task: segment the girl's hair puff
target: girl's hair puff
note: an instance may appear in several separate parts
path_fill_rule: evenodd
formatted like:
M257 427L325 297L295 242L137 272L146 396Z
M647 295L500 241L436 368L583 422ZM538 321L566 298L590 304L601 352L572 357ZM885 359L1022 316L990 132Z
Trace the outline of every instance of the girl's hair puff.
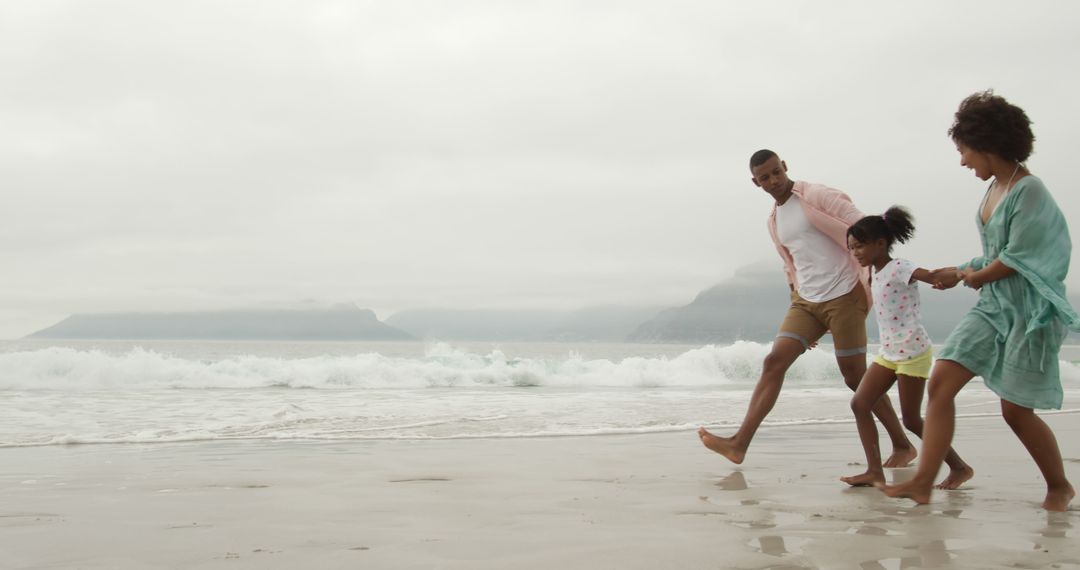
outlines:
M847 235L862 243L868 243L878 239L885 239L890 252L894 242L904 243L914 235L914 229L913 218L908 210L900 206L892 206L883 215L873 215L864 217L848 228Z

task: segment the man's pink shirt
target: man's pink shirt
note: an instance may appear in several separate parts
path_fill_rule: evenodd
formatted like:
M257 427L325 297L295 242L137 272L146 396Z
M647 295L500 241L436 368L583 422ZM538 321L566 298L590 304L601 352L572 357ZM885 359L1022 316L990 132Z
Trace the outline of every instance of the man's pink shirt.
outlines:
M798 197L804 213L811 224L846 251L848 247L847 240L847 229L864 216L855 206L849 196L838 190L822 185L796 181L792 193ZM795 290L799 287L793 259L788 249L781 244L777 233L776 214L777 205L774 203L767 222L769 233L784 264L784 268L788 281ZM848 256L849 269L857 274L867 296L869 303L873 304L869 286L869 270L860 266L853 256Z

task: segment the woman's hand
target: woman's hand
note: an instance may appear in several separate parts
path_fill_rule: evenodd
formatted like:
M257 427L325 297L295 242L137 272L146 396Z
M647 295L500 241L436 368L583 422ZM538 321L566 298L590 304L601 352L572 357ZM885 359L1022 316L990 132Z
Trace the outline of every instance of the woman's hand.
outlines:
M942 290L949 289L956 286L962 278L962 273L958 271L956 267L946 267L937 269L931 272L931 280L935 289Z
M969 267L962 272L963 281L965 286L975 290L979 290L985 282L978 274L980 273Z

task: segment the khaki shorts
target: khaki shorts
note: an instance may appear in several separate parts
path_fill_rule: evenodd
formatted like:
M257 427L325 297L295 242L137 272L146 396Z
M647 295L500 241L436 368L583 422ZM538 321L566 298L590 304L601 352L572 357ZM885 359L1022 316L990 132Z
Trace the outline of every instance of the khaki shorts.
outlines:
M792 291L791 296L792 303L781 325L777 336L798 340L806 350L827 332L832 332L835 356L841 357L865 354L867 345L866 318L869 311L868 300L861 281L850 292L835 299L819 303L814 303L801 298L796 291Z
M928 349L926 352L914 358L907 360L898 362L889 360L879 354L874 357L873 362L895 372L899 376L908 376L925 379L929 377L933 360L932 349Z

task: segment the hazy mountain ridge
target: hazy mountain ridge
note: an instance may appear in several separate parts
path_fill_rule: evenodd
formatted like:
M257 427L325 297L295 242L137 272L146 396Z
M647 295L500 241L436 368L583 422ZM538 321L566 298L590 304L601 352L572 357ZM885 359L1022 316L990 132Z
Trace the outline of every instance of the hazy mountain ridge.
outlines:
M772 340L790 302L790 291L782 273L763 270L757 265L739 271L730 279L699 293L693 301L685 306L668 309L636 328L626 339L632 342L687 342L718 343L739 340Z
M387 323L424 339L453 340L554 341L599 341L622 342L641 323L661 311L660 307L639 307L599 306L571 311L418 309L402 311L387 318Z
M790 303L790 290L782 271L760 264L741 269L729 280L703 291L690 303L684 306L665 310L652 320L643 323L626 340L633 342L682 342L723 343L741 340L768 342L774 338ZM977 292L960 287L942 291L935 290L924 284L920 284L923 323L935 343L944 342L953 328L978 299ZM878 341L878 328L873 312L867 322L868 337L872 343ZM1080 307L1080 297L1069 295L1074 307ZM1071 333L1070 341L1080 340L1080 333ZM824 341L831 342L827 335Z
M370 310L348 306L325 309L287 310L241 310L176 313L134 313L78 314L33 334L29 338L83 339L365 340L521 341L544 342L728 343L737 340L771 342L790 303L790 292L781 270L773 265L759 264L741 269L731 278L699 293L689 304L674 308L605 306L589 307L573 311L416 309L399 312L382 321ZM922 286L923 321L934 341L941 343L977 299L977 293L960 287L941 292ZM871 317L866 324L871 342L877 341L877 323ZM1080 298L1070 296L1074 306L1080 306ZM1080 335L1072 333L1070 342L1080 341Z
M290 340L412 340L413 336L378 320L373 311L351 307L338 307L326 309L304 310L234 310L189 312L76 314L55 325L29 335L30 338L82 339L203 339Z

